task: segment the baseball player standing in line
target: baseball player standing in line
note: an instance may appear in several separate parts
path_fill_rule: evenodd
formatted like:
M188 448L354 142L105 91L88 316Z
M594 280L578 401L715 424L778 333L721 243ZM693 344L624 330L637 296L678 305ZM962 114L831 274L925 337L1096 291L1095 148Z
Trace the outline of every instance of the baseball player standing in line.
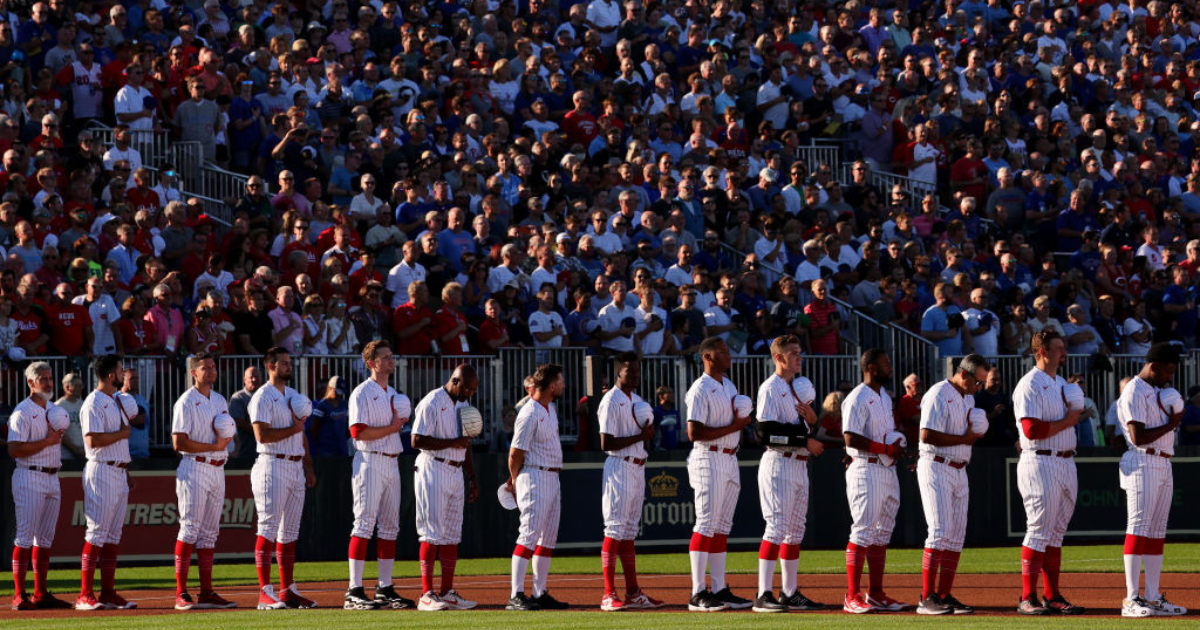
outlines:
M692 577L692 596L689 602L689 610L699 612L719 611L728 608L749 608L753 602L732 594L725 582L726 546L740 489L740 475L736 455L739 449L741 430L751 422L752 414L747 412L742 418L735 413L733 402L738 393L734 384L724 376L733 362L728 347L720 337L710 337L701 342L700 351L704 365L704 374L693 383L686 395L688 437L695 444L688 458L689 479L695 495L695 523L689 549ZM711 574L711 591L705 584L706 569Z
M462 433L457 415L458 409L468 407L468 401L478 389L479 378L474 368L466 364L459 364L445 385L430 392L418 403L413 417L412 444L420 452L417 458L414 490L416 505L416 525L420 540L420 567L423 595L418 603L418 610L433 611L451 609L464 610L474 608L477 603L461 597L453 587L454 574L462 535L464 500L474 502L479 494L471 447L471 437ZM433 589L434 563L441 563L441 579L440 590Z
M974 395L986 380L990 367L980 354L970 354L961 360L954 375L928 389L921 401L919 458L917 474L928 531L922 562L922 593L917 612L921 614L972 614L974 610L958 601L951 593L965 537L969 491L966 467L971 458L972 446L981 435L970 430L970 412L975 406Z
M786 333L771 342L771 352L776 371L763 382L758 391L756 432L764 449L758 477L760 503L766 526L759 552L758 593L753 610L762 613L821 610L824 606L805 597L798 588L798 561L806 524L809 490L807 459L823 452L824 445L810 436L819 422L811 406L816 393L809 379L799 375L802 364L802 354L798 337ZM773 585L775 567L782 557L782 589L779 599L774 598Z
M81 406L80 419L87 459L83 479L84 502L87 527L81 559L82 568L81 593L75 604L76 610L118 609L136 608L136 603L129 602L115 592L115 573L122 530L125 521L129 489L127 471L130 460L128 441L131 429L120 403L115 397L121 385L122 367L117 355L102 355L95 358L92 364L97 384ZM101 591L99 599L93 592L93 577L98 564L101 574Z
M289 386L293 368L288 351L281 347L272 347L264 355L264 364L268 373L268 382L259 388L251 400L248 410L257 442L258 457L252 469L251 480L258 518L258 525L255 554L260 591L258 609L315 608L315 602L300 595L292 578L295 556L295 542L299 533L306 489L316 484L305 429L306 418L297 416L292 407L292 399L299 396L298 392ZM277 597L271 582L271 548L273 544L281 576L281 593Z
M349 424L355 447L352 468L353 509L355 518L348 550L350 575L349 589L344 598L344 609L367 610L382 607L398 609L412 607L414 602L397 594L392 584L392 572L396 555L395 547L398 534L401 493L398 458L403 449L399 434L411 415L411 404L405 396L401 398L388 383L395 369L395 361L388 341L376 340L364 346L362 356L371 376L354 389L349 399ZM377 549L378 579L374 599L367 599L363 585L363 574L369 540L378 531ZM400 409L392 401L399 397Z
M892 379L892 364L886 352L880 349L869 349L861 357L860 366L865 378L846 398L842 406L844 415L843 426L847 452L852 459L846 471L846 491L853 521L846 553L848 593L843 606L844 611L857 614L879 611L901 611L906 605L888 596L883 589L887 547L894 527L899 504L899 485L894 463L903 453L902 442L886 443L888 433L896 430L891 399L883 386ZM861 579L864 562L869 564L869 588L865 596L861 590Z
M56 609L71 608L70 604L53 596L48 589L48 573L50 552L55 534L61 501L60 483L57 474L61 466L61 442L67 428L66 422L57 428L51 425L50 414L57 406L50 402L54 392L54 382L51 366L45 362L34 362L25 368L25 377L31 394L15 407L8 420L8 453L15 461L12 483L16 528L12 560L15 589L12 604L12 610ZM32 560L34 567L34 591L32 599L25 589L26 568Z
M512 557L511 596L506 608L510 610L565 610L569 605L550 596L547 589L547 577L558 532L561 507L561 492L559 475L562 467L562 451L559 436L559 421L552 402L564 392L565 384L562 367L555 364L543 364L538 367L533 376L533 391L529 402L521 407L516 420L508 461L510 475L507 485L516 498L520 515L520 528ZM533 571L532 598L524 594L524 580L531 561Z
M233 608L237 605L214 593L212 582L214 552L225 500L225 465L228 455L226 450L232 438L218 435L215 420L224 413L232 423L225 398L212 389L218 375L215 360L210 353L199 353L188 357L187 362L193 385L178 400L173 409L172 432L173 449L181 454L176 483L179 513L180 531L175 546L175 562L177 589L175 608L182 611L194 608ZM187 591L188 572L193 550L198 554L198 566L201 588L197 602Z
M607 452L602 481L602 507L605 525L605 535L602 545L602 568L606 591L601 603L601 610L649 609L661 607L664 603L643 593L637 584L635 542L639 530L645 491L645 466L647 459L646 444L654 435L653 408L635 393L640 384L640 364L636 354L627 351L616 358L616 386L609 389L601 399L598 410L601 449ZM626 585L626 596L624 602L617 596L615 584L616 566L619 557ZM638 409L647 416L637 417Z
M1076 434L1073 428L1080 420L1080 411L1068 409L1062 389L1068 382L1056 372L1067 356L1065 342L1057 330L1045 329L1032 336L1031 346L1036 366L1018 381L1013 393L1013 399L1021 452L1017 469L1018 483L1027 518L1027 530L1021 551L1023 594L1016 610L1023 615L1041 615L1053 612L1064 614L1081 614L1085 609L1068 603L1059 591L1059 575L1063 539L1074 510L1078 487L1075 461ZM1045 601L1040 603L1036 596L1039 572L1044 576Z
M1159 389L1169 387L1180 360L1179 351L1170 343L1158 343L1151 347L1142 370L1123 389L1117 404L1118 417L1128 445L1120 464L1120 484L1127 494L1128 521L1124 549L1124 560L1127 594L1122 606L1122 617L1170 616L1186 614L1187 609L1167 601L1160 588L1164 545L1173 493L1173 474L1170 461L1174 448L1174 432L1183 418L1183 410L1174 411L1162 404ZM1145 598L1139 596L1139 579L1143 564L1145 568Z

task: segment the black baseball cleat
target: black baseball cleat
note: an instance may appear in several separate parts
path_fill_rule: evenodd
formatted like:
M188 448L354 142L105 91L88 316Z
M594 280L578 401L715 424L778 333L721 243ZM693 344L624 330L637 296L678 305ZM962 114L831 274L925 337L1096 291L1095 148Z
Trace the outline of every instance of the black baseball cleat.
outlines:
M734 595L728 586L712 596L719 601L723 602L731 609L745 609L753 606L753 602L747 599Z
M780 613L789 611L787 606L780 603L771 591L765 591L754 602L752 610L758 613Z
M960 615L974 614L975 610L973 607L964 604L955 598L953 595L948 594L940 598L942 603L951 608L953 614Z
M374 610L379 607L374 600L368 598L362 586L349 589L345 595L343 608L347 610Z
M1078 615L1083 614L1087 611L1084 607L1075 605L1068 602L1061 594L1051 599L1043 600L1043 606L1050 612L1065 615Z
M781 592L780 603L787 606L790 611L818 611L826 609L826 605L822 603L814 601L803 595L798 588L795 593L787 594Z
M688 605L688 610L692 612L711 612L722 611L728 609L728 605L724 602L717 599L708 589L695 593L691 598Z
M396 593L392 584L385 586L378 586L375 591L374 602L378 608L395 609L410 609L416 606L414 601L403 597Z
M569 608L569 604L555 599L547 591L535 599L540 609L547 610L565 610Z
M507 602L506 610L515 611L536 611L541 609L537 601L526 596L524 592L519 592Z

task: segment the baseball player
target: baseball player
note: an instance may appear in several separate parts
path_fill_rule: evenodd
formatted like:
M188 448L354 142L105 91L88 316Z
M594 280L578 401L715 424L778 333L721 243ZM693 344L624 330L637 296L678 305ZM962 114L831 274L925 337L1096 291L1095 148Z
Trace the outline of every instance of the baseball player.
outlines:
M565 386L562 367L555 364L543 364L538 367L533 377L533 390L530 401L521 407L516 420L508 461L510 476L506 486L515 495L520 513L520 528L512 557L511 596L506 606L507 610L559 610L567 608L568 604L558 601L547 592L547 578L559 527L561 503L560 473L562 466L562 452L558 429L559 421L552 402L563 393ZM533 572L532 598L524 594L524 581L531 559Z
M645 491L646 444L654 435L653 410L635 391L640 386L640 364L636 354L627 351L616 358L616 386L609 389L601 399L598 410L601 449L607 452L602 483L602 507L605 524L605 535L602 545L602 567L605 589L600 608L605 611L618 611L628 609L651 609L663 606L663 602L645 595L638 586L635 553L635 540L639 530ZM626 594L624 602L617 596L615 584L616 566L619 557L626 585ZM637 417L635 409L641 409L647 417Z
M480 385L478 375L470 365L459 364L445 385L430 392L418 403L413 417L412 444L420 452L417 458L414 491L416 503L416 526L421 541L419 556L423 595L418 603L418 610L433 611L451 609L464 610L474 608L477 603L461 597L452 586L462 529L464 499L473 503L478 497L479 492L473 461L470 436L462 435L456 411L466 406ZM441 563L441 582L439 591L433 589L434 563Z
M215 360L210 353L200 353L187 357L188 369L194 384L177 401L173 408L172 433L173 448L181 455L176 484L179 512L180 530L175 546L175 562L177 589L175 606L176 610L233 608L237 605L214 593L212 582L213 559L225 497L225 477L223 468L228 456L226 450L233 437L220 437L215 423L222 414L232 423L225 398L212 389L218 375ZM187 590L188 571L193 551L197 552L201 588L198 601L193 599Z
M922 594L917 613L930 615L953 614L972 614L974 610L958 601L951 592L965 536L969 495L968 479L965 469L971 458L972 446L981 435L970 430L970 412L975 406L974 395L986 380L990 367L980 354L970 354L961 360L954 375L928 389L921 400L919 457L917 474L928 531L922 562Z
M762 613L821 610L824 606L805 597L798 588L798 567L801 544L805 530L809 491L807 460L823 452L823 444L811 436L819 420L810 405L815 398L815 390L808 379L799 375L802 363L802 354L798 337L787 334L774 339L770 346L775 372L763 382L758 391L756 433L765 449L759 467L758 481L760 503L766 526L759 552L758 594L753 607L753 611ZM774 569L782 556L782 588L779 600L774 596L773 587Z
M257 443L257 458L250 474L258 519L255 555L260 591L257 609L266 610L288 608L315 608L316 604L299 593L292 579L295 557L295 542L299 533L306 488L314 486L316 481L305 433L306 417L300 417L293 409L292 402L301 395L288 385L292 375L292 366L288 350L274 346L265 353L264 362L268 375L268 382L258 389L250 402L248 409ZM271 546L274 546L281 578L278 597L271 583Z
M751 422L752 414L747 410L742 416L735 412L733 402L738 393L734 384L724 376L732 362L728 346L718 337L709 337L702 342L700 347L705 373L693 383L686 395L688 437L695 444L688 458L689 479L695 494L695 523L689 549L692 577L692 596L689 602L689 610L699 612L719 611L728 608L749 608L753 602L732 594L725 581L726 545L740 488L740 479L736 454L739 448L741 430ZM711 591L705 584L706 568L711 576Z
M54 382L51 367L47 362L34 362L25 367L25 376L31 395L16 405L8 420L8 453L15 461L12 483L16 528L12 560L15 588L12 607L15 611L70 608L70 604L53 596L48 589L49 560L61 503L60 483L57 474L61 466L61 442L67 428L67 421L53 427L50 417L54 408L64 412L50 401L54 392ZM31 599L25 588L26 568L32 559L34 569L34 591Z
M1123 389L1117 404L1118 418L1128 446L1120 462L1120 484L1127 494L1128 521L1124 549L1124 560L1127 594L1122 606L1122 616L1135 617L1183 615L1188 609L1167 601L1160 589L1164 542L1173 493L1173 474L1170 460L1174 450L1174 432L1184 416L1181 404L1176 412L1161 401L1159 388L1169 387L1180 360L1179 351L1170 343L1158 343L1151 347L1142 370ZM1145 598L1138 594L1139 579L1143 564L1145 568Z
M122 529L125 522L129 488L127 474L130 458L128 444L131 428L124 410L115 397L121 385L122 368L117 355L100 355L92 362L97 385L84 401L80 413L81 429L84 437L87 460L83 478L84 503L87 526L81 560L81 593L74 606L78 610L119 609L136 608L136 603L127 601L115 592L115 574ZM101 574L101 591L99 599L93 591L93 577L98 564Z
M1080 420L1080 411L1068 409L1062 389L1068 382L1056 373L1067 354L1064 340L1056 330L1045 329L1032 336L1031 346L1036 366L1019 380L1013 393L1014 413L1017 423L1021 453L1017 468L1018 486L1027 516L1027 530L1021 551L1023 594L1017 609L1023 615L1043 615L1052 612L1064 614L1082 614L1084 609L1069 603L1059 592L1058 585L1063 538L1074 510L1078 487L1075 462L1076 435L1073 428ZM1045 602L1040 602L1036 596L1039 572L1044 576Z
M392 399L400 397L388 384L396 366L389 342L375 339L364 347L362 355L371 377L355 388L350 396L349 411L350 431L355 443L355 453L352 461L354 522L349 547L350 584L344 600L344 609L368 610L381 607L394 608L411 608L415 602L397 595L392 584L392 572L396 555L395 542L399 532L400 484L398 458L403 449L399 433L412 414L407 398L401 398L403 408L397 409ZM369 540L378 531L377 548L378 578L374 599L367 599L363 586L363 574Z
M869 349L861 355L860 366L865 378L846 398L842 406L844 415L843 432L848 454L852 459L846 471L846 492L853 521L846 553L848 593L843 606L843 611L855 614L903 610L907 605L888 596L883 589L887 547L894 527L899 504L899 487L894 463L903 453L903 442L888 443L887 434L896 430L891 399L883 387L892 377L892 364L886 352L879 349ZM861 579L864 563L869 564L869 588L865 596L861 590Z

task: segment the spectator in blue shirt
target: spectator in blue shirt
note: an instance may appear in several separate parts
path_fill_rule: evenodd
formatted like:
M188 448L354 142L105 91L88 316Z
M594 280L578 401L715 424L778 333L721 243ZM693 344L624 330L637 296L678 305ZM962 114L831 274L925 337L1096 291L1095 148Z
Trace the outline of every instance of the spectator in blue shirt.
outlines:
M1188 397L1184 412L1184 417L1180 424L1179 437L1179 445L1200 445L1200 384L1188 388Z
M961 333L964 321L957 306L952 304L948 296L949 285L940 282L932 288L935 304L927 309L922 316L921 325L921 335L936 343L942 356L946 357L961 356L964 352Z
M306 429L311 451L313 457L346 457L350 455L349 442L347 388L344 377L332 376L328 383L325 396L315 404Z
M662 385L657 388L656 393L657 405L653 408L655 427L654 450L675 450L679 448L680 442L680 411L675 407L674 398L674 391L670 386Z

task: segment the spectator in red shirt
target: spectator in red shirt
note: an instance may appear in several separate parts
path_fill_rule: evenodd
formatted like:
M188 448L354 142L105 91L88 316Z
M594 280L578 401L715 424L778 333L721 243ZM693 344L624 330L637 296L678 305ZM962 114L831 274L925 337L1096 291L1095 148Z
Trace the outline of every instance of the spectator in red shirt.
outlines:
M469 345L467 339L468 322L461 311L463 296L463 286L456 282L451 282L442 289L442 298L443 304L434 317L434 328L437 342L442 355L464 355L469 353Z
M63 142L60 134L58 117L52 113L48 113L43 116L41 121L42 129L41 133L30 142L30 150L35 153L43 147L56 150L63 148Z
M71 357L86 356L90 355L94 339L94 333L90 316L87 308L72 303L74 291L70 284L64 282L57 285L47 312L47 328L50 335L50 346L53 353Z
M139 168L133 174L135 186L126 191L126 199L129 206L136 211L144 210L156 213L163 205L157 193L151 188L152 180L150 170L143 168Z
M488 299L485 303L485 314L486 318L480 325L478 336L478 352L482 354L496 354L499 348L508 346L510 341L507 327L501 318L502 310L498 301L494 299Z
M147 309L144 301L136 297L129 297L123 303L121 309L122 316L116 323L116 327L119 331L125 353L132 355L153 355L161 352L163 345L156 335L155 326L144 319Z
M923 384L920 377L915 373L907 376L904 380L905 394L899 399L894 411L896 425L905 435L907 440L915 440L919 438L919 432L921 409L920 405L923 392Z
M811 289L815 299L805 307L804 312L810 316L809 335L812 353L820 355L837 355L839 332L839 322L836 305L828 299L828 291L827 282L823 279L816 279L811 282Z
M424 281L414 281L408 285L409 301L396 309L393 318L393 329L397 339L399 355L425 355L432 354L436 328L433 324L433 313L427 306L429 299L428 287Z
M967 196L974 197L977 203L981 206L987 201L986 186L989 174L987 166L980 158L982 151L982 143L972 138L967 144L967 153L953 164L951 168L950 179L951 190L956 192L960 190Z
M61 283L67 280L58 267L60 255L57 247L45 247L42 253L42 264L34 273L35 276L42 285L53 286L57 287Z
M38 281L31 273L23 276L18 286L15 307L9 318L17 323L18 331L16 345L24 348L28 356L40 356L46 354L46 342L50 339L45 323L45 311L34 302L38 288Z
M587 111L588 97L584 91L576 91L573 96L574 109L566 113L563 118L563 129L566 133L570 144L580 144L585 147L589 147L591 143L599 134L599 129L595 116Z
M384 283L384 276L375 268L376 254L372 248L364 248L358 252L359 259L349 276L350 286L349 295L355 302L363 286L372 281Z
M283 249L280 258L280 263L286 263L289 259L290 252L299 251L304 252L308 261L307 273L313 277L320 277L320 258L316 249L311 243L309 236L311 224L308 218L298 218L293 225L293 234L294 240Z

